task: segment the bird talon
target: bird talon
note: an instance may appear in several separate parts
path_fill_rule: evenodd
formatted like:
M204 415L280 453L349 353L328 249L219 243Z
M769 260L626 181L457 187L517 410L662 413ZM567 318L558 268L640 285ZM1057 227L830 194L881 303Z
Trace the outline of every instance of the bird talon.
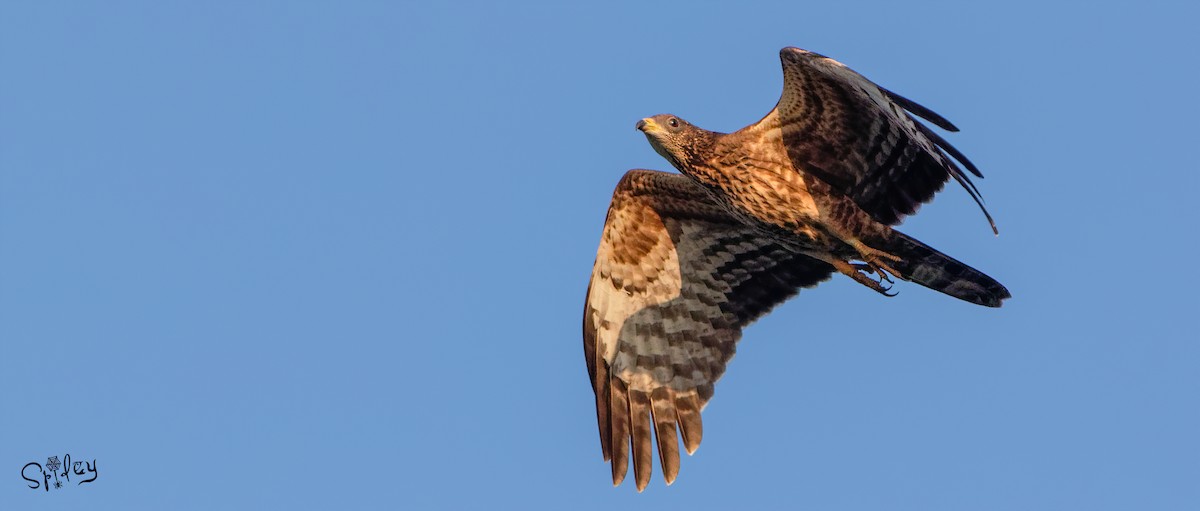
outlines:
M891 279L887 277L885 273L880 272L879 280L876 281L880 289L880 293L887 295L894 285L894 283Z
M865 274L877 276L877 280L872 279L882 288L885 281L888 285L886 289L890 289L894 282L884 266L871 262L865 262L863 263L851 263L855 269Z

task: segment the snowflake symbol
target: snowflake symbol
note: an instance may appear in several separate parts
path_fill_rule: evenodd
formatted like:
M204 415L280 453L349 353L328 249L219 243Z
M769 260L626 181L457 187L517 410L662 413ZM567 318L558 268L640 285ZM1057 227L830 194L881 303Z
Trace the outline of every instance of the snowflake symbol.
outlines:
M52 472L56 472L61 465L59 461L57 456L52 456L47 459L46 467Z
M54 487L57 489L58 489L62 487L62 485L61 481L57 481L54 483Z

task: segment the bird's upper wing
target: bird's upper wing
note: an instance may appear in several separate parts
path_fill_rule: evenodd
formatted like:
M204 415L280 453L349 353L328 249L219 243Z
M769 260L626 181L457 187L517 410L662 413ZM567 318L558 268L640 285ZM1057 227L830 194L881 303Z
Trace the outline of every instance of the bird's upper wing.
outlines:
M639 491L650 481L652 440L656 435L665 479L670 484L678 473L679 455L676 424L689 454L698 447L701 437L700 411L712 396L714 384L733 355L742 328L797 292L829 278L834 269L827 264L784 249L765 236L744 226L711 199L705 190L684 175L633 169L622 178L613 195L589 285L583 321L585 355L595 394L601 442L605 461L611 460L614 484L621 483L628 469L628 448L631 442L636 481Z
M952 177L963 186L980 207L995 231L995 224L984 206L976 188L954 159L978 177L983 176L969 160L930 128L914 120L910 112L948 131L958 131L955 126L929 109L880 87L835 60L797 48L785 48L780 52L784 75L784 91L773 114L777 114L788 155L796 167L827 182L836 190L853 198L857 204L881 223L894 224L926 202Z

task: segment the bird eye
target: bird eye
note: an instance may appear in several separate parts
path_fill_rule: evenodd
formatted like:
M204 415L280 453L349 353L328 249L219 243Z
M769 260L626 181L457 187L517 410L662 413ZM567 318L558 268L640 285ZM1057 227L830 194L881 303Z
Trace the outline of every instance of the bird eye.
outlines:
M673 117L668 120L668 124L671 128L675 128L679 127L679 121L675 118Z

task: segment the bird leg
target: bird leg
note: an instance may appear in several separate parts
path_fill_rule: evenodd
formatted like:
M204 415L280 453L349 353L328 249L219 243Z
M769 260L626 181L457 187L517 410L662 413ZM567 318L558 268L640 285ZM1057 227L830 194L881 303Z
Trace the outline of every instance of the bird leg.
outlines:
M867 274L877 275L880 283L885 282L889 284L894 284L894 281L890 277L888 273L877 266L865 263L850 263L857 271L864 272Z
M886 252L869 247L857 239L850 239L847 243L859 253L859 259L864 262L856 266L861 270L869 273L878 275L881 281L894 282L886 275L889 274L906 280L902 274L893 268L885 261L894 262L900 262L901 258Z
M839 272L851 278L857 282L885 296L891 297L897 294L890 292L893 282L885 270L886 266L882 266L868 262L860 263L852 263L835 257L827 253L809 253L810 256L830 264ZM878 280L871 278L869 274L878 275Z

